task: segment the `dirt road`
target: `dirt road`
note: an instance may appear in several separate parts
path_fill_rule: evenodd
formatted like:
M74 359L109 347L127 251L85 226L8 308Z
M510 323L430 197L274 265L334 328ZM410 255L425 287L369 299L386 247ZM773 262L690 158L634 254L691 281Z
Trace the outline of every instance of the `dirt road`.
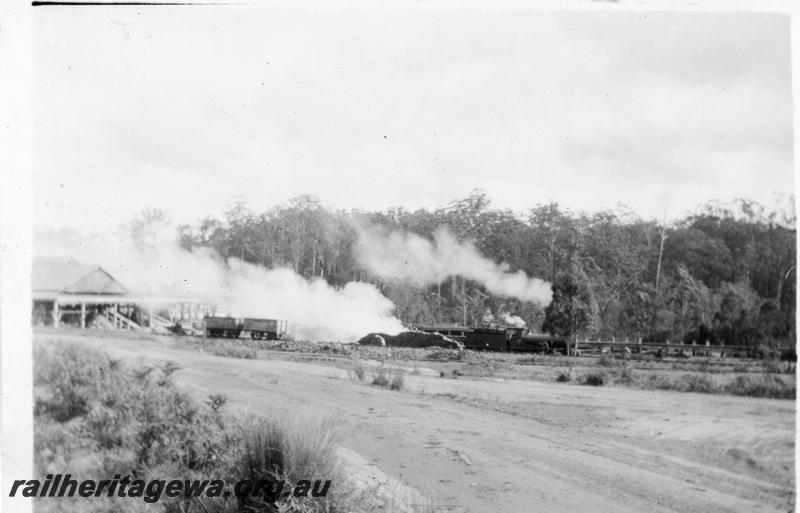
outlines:
M178 361L183 369L176 374L178 383L199 393L225 393L238 406L263 412L309 406L329 411L338 417L344 446L431 498L439 510L466 512L540 512L555 513L600 512L765 512L794 510L794 458L795 402L722 396L520 381L450 379L423 375L406 377L406 391L396 392L369 386L350 379L344 370L319 365L278 360L247 360L226 358L176 347L170 337L67 334L37 333L39 341L75 339L101 348L116 356L135 361Z

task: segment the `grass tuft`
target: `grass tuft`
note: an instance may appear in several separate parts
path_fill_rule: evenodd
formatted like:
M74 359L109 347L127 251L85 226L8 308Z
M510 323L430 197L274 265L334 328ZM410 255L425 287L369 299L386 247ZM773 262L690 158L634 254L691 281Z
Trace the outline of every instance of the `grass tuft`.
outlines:
M405 372L400 369L388 369L382 365L374 371L373 374L372 385L378 386L383 388L387 388L398 391L403 390L405 383Z
M364 381L366 374L366 367L364 363L358 358L354 358L351 365L351 369L349 371L351 378L360 382Z
M291 415L274 418L252 418L243 426L239 453L234 466L234 480L261 480L284 481L287 486L293 486L301 480L321 478L334 480L341 472L336 452L337 442L336 429L332 418L311 410L302 410ZM329 511L334 504L328 502L334 497L318 498L293 498L287 498L286 511ZM278 497L267 495L266 499L262 497L247 497L240 500L239 509L243 511L276 511L271 503Z

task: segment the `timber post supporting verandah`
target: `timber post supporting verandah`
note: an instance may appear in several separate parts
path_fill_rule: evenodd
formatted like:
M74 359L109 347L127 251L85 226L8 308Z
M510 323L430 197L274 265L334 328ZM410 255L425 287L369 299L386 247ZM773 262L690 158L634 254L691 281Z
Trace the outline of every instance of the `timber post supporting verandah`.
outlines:
M58 300L55 300L54 303L52 315L53 315L53 323L54 327L58 328L60 324L60 316L61 318L60 306Z
M64 325L64 315L69 315L68 323L85 330L90 327L92 319L99 315L104 318L112 329L154 329L159 326L181 321L189 322L194 321L196 316L205 314L207 310L206 305L190 298L160 297L89 294L64 294L55 296L51 313L53 327L60 327ZM177 316L166 318L159 315L159 309L170 307L177 309Z

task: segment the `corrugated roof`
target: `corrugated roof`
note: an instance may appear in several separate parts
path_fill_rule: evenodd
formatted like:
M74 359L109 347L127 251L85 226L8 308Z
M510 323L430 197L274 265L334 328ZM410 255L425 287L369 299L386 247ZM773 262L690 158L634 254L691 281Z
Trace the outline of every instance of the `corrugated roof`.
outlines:
M32 276L32 287L34 293L57 293L80 294L124 294L128 292L126 288L98 265L88 264L81 264L72 259L36 258L33 263Z

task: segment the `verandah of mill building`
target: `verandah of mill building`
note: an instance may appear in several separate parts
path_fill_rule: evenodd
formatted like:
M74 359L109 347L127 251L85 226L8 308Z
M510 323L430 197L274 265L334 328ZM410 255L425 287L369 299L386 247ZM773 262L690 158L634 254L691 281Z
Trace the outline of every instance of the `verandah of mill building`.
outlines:
M195 299L160 297L132 294L126 287L98 265L82 264L72 259L54 258L36 258L33 264L32 289L33 303L33 324L38 325L109 329L139 329L172 326L179 324L188 326L216 310L214 305L200 302Z

